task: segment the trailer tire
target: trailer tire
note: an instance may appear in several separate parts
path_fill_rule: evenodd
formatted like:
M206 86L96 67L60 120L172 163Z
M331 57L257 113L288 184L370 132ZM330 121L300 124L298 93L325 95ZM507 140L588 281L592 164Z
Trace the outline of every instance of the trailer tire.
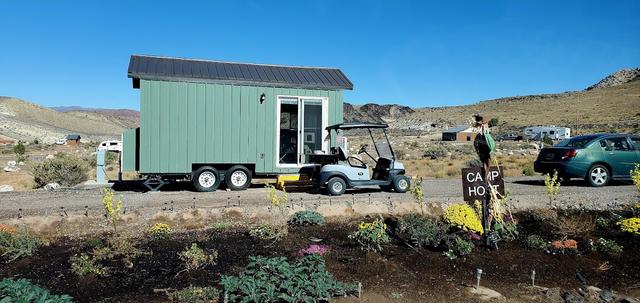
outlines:
M327 189L329 194L333 196L337 196L341 195L345 192L346 188L346 182L340 177L332 177L327 183Z
M197 169L192 175L192 183L196 191L203 192L208 192L215 191L219 187L220 183L220 175L218 171L214 167L208 166L202 166Z
M393 178L393 187L396 193L403 193L407 192L410 187L411 182L409 177L402 175L398 175Z
M251 171L244 166L240 165L235 165L226 171L225 176L225 183L228 188L233 191L241 190L245 190L251 185L252 175Z

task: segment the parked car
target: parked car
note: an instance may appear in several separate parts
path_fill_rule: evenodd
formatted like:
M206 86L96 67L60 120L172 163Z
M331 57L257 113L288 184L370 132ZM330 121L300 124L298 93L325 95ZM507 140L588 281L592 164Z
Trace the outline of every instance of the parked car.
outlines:
M101 142L97 148L97 150L116 151L121 152L122 150L122 141L114 140L110 141L105 141Z
M504 134L497 137L498 141L519 141L523 140L523 136L522 136L515 134Z
M545 148L541 150L534 164L534 171L545 174L552 174L554 170L558 172L559 177L566 181L572 178L583 178L592 186L598 187L607 185L611 179L622 180L630 180L630 172L640 160L640 136L636 135L614 134L595 134L578 136L564 140L550 148Z
M63 139L57 139L55 143L57 145L65 145L66 143L66 139L62 138Z

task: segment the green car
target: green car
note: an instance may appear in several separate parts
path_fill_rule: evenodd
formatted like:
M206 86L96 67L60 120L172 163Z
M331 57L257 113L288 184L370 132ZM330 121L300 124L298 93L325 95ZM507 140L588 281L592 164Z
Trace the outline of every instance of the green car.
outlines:
M611 179L618 180L629 180L631 171L640 160L640 136L636 135L614 134L595 134L578 136L564 140L551 148L545 148L541 150L534 164L534 171L545 174L553 174L554 170L558 172L560 178L564 181L574 178L583 178L592 186L598 187L607 185Z

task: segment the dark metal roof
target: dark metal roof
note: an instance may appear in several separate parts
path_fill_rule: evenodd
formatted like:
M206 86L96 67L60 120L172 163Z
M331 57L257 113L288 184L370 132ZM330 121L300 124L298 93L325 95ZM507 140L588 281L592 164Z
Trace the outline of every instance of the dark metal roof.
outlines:
M390 127L387 124L373 123L351 122L349 123L345 123L332 125L327 127L326 129L328 130L341 129L345 129L368 128L386 128Z
M76 134L70 134L66 136L66 140L80 140L81 138L81 136Z
M455 127L452 127L448 129L443 131L443 133L458 133L468 129L471 126L459 126Z
M294 66L269 65L225 62L139 55L132 55L130 60L127 77L135 79L199 82L260 86L302 88L332 90L343 89L353 90L353 85L341 70L333 68L300 67Z

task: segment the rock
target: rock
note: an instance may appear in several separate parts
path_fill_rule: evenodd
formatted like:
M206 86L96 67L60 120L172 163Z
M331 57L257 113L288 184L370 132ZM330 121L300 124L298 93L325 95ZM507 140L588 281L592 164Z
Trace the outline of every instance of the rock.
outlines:
M9 161L6 163L6 167L7 166L15 167L17 164L17 162L15 161Z
M26 164L22 161L21 161L16 165L23 166Z
M0 185L0 192L10 192L14 191L14 188L12 186L8 185Z
M544 303L545 302L563 302L563 299L561 295L561 289L556 287L557 288L551 288L544 291L545 297Z
M60 188L60 184L53 182L55 183L49 183L44 186L44 189L50 191L54 191Z
M505 299L503 295L496 291L485 287L480 286L479 288L471 287L468 288L468 292L477 296L478 296L481 301L490 301L494 300Z
M15 166L5 166L4 169L5 172L15 172L20 170L20 168Z
M44 158L47 159L53 159L54 157L54 155L49 154Z
M566 303L584 303L584 297L583 297L578 294L571 292L565 292L562 296L562 297Z
M613 292L613 291L606 289L601 291L600 290L599 297L600 299L606 302L611 302L613 301L615 296Z

